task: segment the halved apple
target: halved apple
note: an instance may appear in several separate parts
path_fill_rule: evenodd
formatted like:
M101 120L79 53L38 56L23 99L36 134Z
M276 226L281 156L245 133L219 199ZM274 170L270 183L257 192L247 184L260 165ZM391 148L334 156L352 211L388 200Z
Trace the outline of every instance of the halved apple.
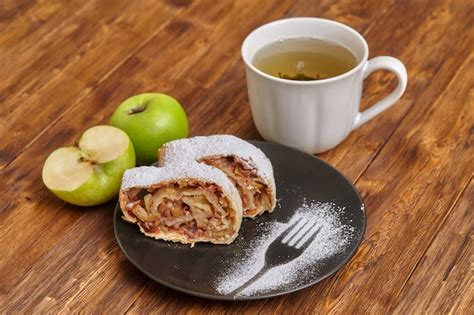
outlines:
M42 172L43 182L51 192L64 201L81 206L91 206L100 204L108 201L115 197L120 189L121 181L124 171L135 166L135 151L132 143L125 132L113 126L99 125L85 131L75 146L60 148L51 153L45 162Z

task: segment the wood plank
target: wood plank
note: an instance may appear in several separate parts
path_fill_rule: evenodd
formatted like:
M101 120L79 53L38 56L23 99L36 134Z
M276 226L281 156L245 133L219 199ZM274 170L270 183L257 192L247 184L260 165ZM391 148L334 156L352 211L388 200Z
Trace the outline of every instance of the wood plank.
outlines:
M74 38L64 43L63 47L59 46L64 38L74 31L74 25L79 23L83 15L89 15L96 7L96 0L85 3L73 2L69 5L67 1L48 0L37 3L27 11L9 24L5 25L0 36L0 47L2 47L0 58L5 79L0 82L0 101L8 100L14 96L20 97L22 91L31 89L49 79L54 69L55 63L62 62L64 58L57 58L57 56L63 54L63 50L73 50L77 48L70 44ZM84 34L81 36L89 36L92 34ZM48 52L51 47L54 51ZM102 12L99 8L98 13Z
M308 16L332 19L348 25L362 33L362 32L366 32L386 17L387 12L390 11L396 1L388 0L382 1L372 0L356 2L358 1L345 0L341 1L325 0L316 3L312 1L299 0L285 13L285 17Z
M0 44L1 49L0 60L4 73L8 74L0 84L0 101L9 98L14 94L20 95L19 89L26 90L33 86L37 89L41 86L69 61L73 61L84 54L84 50L95 49L97 38L103 39L109 37L103 34L120 23L121 31L134 31L136 36L141 37L154 31L157 24L161 24L164 14L152 18L141 12L167 11L169 13L177 13L176 9L169 4L153 3L141 0L132 5L129 1L117 1L113 0L84 2L80 1L44 0L36 4L21 17L5 27L0 35ZM109 54L115 52L111 47L120 46L116 44L109 47ZM17 28L24 30L24 34L19 32ZM123 40L120 44L126 43L134 44ZM8 39L12 39L13 43L8 43Z
M71 107L78 104L110 73L124 60L136 51L165 24L168 19L175 15L176 10L170 10L165 6L145 0L133 1L135 2L123 1L112 5L107 1L99 1L97 5L91 5L73 20L62 27L58 33L46 37L46 45L27 51L21 55L25 61L21 68L16 70L5 82L6 86L0 95L9 95L2 105L9 110L0 119L0 168L4 167L14 159L46 128ZM8 129L9 136L5 137ZM23 117L30 117L26 121Z
M424 254L419 263L393 305L392 311L399 314L416 313L468 314L474 314L474 298L473 289L474 271L472 267L474 251L473 237L474 227L474 182L471 177L470 182L459 201L449 213L439 232Z
M22 0L21 1L13 0L10 4L2 2L3 7L0 12L0 27L2 31L0 35L0 47L2 48L0 56L0 60L4 69L15 69L15 58L10 58L16 54L19 58L19 52L25 51L39 46L44 38L45 35L56 32L57 28L81 11L84 6L91 3L86 3L78 1L73 2L62 0L44 0L40 2L36 1ZM11 63L4 63L7 61L13 62L13 66Z
M87 227L82 224L76 224L67 231L69 238L78 240L74 242L64 242L64 233L61 241L51 247L47 254L39 260L17 288L18 290L13 299L7 299L3 306L6 311L16 310L23 313L55 313L62 308L64 313L81 310L90 312L100 310L104 312L108 309L103 303L116 309L126 309L130 303L129 298L133 298L133 288L138 291L147 279L142 276L139 271L134 268L125 259L117 246L113 236L113 229L111 224L104 224L103 217L107 215L110 223L110 208L92 210L83 217L87 222ZM95 298L92 303L83 303L82 298L83 292L93 292ZM124 285L127 289L127 297L119 300L111 299L112 295L126 292L121 289ZM112 275L117 285L110 288L111 277ZM88 281L90 278L98 280L92 283ZM97 242L101 244L100 248L96 247ZM114 274L107 272L114 269Z
M6 24L12 20L15 19L25 11L27 11L32 5L33 7L34 2L30 0L21 0L11 1L5 0L0 5L0 25L2 26Z

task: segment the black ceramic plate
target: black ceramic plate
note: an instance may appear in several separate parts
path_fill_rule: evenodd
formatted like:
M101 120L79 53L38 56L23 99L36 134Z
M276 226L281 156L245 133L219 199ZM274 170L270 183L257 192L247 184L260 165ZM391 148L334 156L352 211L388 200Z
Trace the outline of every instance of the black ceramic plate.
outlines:
M201 297L223 300L248 300L272 297L302 289L320 281L343 267L355 253L362 239L365 228L365 214L362 201L357 191L347 179L333 167L315 157L285 146L264 142L251 142L264 152L273 164L279 204L273 213L263 215L254 220L244 219L237 238L231 245L213 245L205 243L198 243L193 247L152 239L141 234L137 226L121 220L121 212L117 205L114 216L114 229L118 244L128 259L142 272L159 283L182 292ZM302 204L308 201L329 202L339 206L337 214L340 224L349 227L352 231L340 251L323 259L314 259L311 264L305 266L306 272L284 284L245 296L222 293L217 287L220 280L232 269L234 264L245 262L245 249L249 248L255 239L262 236L261 227L267 224L287 223Z

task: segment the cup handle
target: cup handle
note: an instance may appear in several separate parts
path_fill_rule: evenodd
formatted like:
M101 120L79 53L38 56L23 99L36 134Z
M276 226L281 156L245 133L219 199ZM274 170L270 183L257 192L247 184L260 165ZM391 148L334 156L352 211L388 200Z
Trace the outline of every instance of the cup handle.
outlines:
M364 111L357 114L354 123L353 129L357 128L364 124L391 106L400 99L406 88L407 84L407 72L405 67L402 62L395 58L387 56L379 56L368 61L363 73L363 79L367 78L372 72L379 70L388 70L392 72L396 75L398 82L397 88L387 96Z

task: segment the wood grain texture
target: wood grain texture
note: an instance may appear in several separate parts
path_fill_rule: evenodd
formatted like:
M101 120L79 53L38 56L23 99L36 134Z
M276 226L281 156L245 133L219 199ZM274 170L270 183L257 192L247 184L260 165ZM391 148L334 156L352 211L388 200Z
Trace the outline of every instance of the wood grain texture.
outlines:
M472 273L474 249L474 182L471 178L466 188L461 194L459 200L449 211L439 231L434 238L403 288L394 304L393 312L404 314L408 312L427 312L432 313L437 312L447 314L460 314L464 312L468 314L474 313L474 278Z
M0 131L2 143L0 150L0 168L11 162L36 136L86 96L115 68L135 52L174 15L166 6L145 0L132 2L100 1L91 1L80 13L55 29L57 31L46 34L41 41L44 45L28 50L18 62L22 63L4 83L5 87L0 90L2 95L7 98L1 101L7 110L2 116ZM17 106L27 102L37 106ZM12 64L7 57L4 64ZM8 129L10 137L5 137ZM25 120L25 115L31 119Z
M1 2L0 8L0 65L3 75L0 85L0 151L1 189L5 199L0 208L0 312L45 313L95 312L100 313L283 313L336 313L437 312L472 313L472 192L474 113L473 91L474 5L468 1L319 1L193 1L189 0L87 1L44 0L37 2L23 0ZM184 105L189 117L192 134L232 133L247 139L261 139L253 124L248 104L243 66L239 56L240 43L253 28L277 18L303 15L331 18L351 25L367 38L372 55L392 55L403 60L409 71L409 86L403 98L391 109L351 134L340 146L319 156L343 171L359 188L366 204L368 224L366 237L356 256L335 275L312 287L286 296L248 303L217 302L191 297L171 290L149 280L128 263L116 244L111 225L113 203L87 209L71 206L52 196L42 185L40 174L43 161L54 148L72 143L87 127L107 121L114 108L127 97L145 91L160 91L173 95ZM368 107L394 87L393 76L382 72L371 76L366 83L362 108Z

